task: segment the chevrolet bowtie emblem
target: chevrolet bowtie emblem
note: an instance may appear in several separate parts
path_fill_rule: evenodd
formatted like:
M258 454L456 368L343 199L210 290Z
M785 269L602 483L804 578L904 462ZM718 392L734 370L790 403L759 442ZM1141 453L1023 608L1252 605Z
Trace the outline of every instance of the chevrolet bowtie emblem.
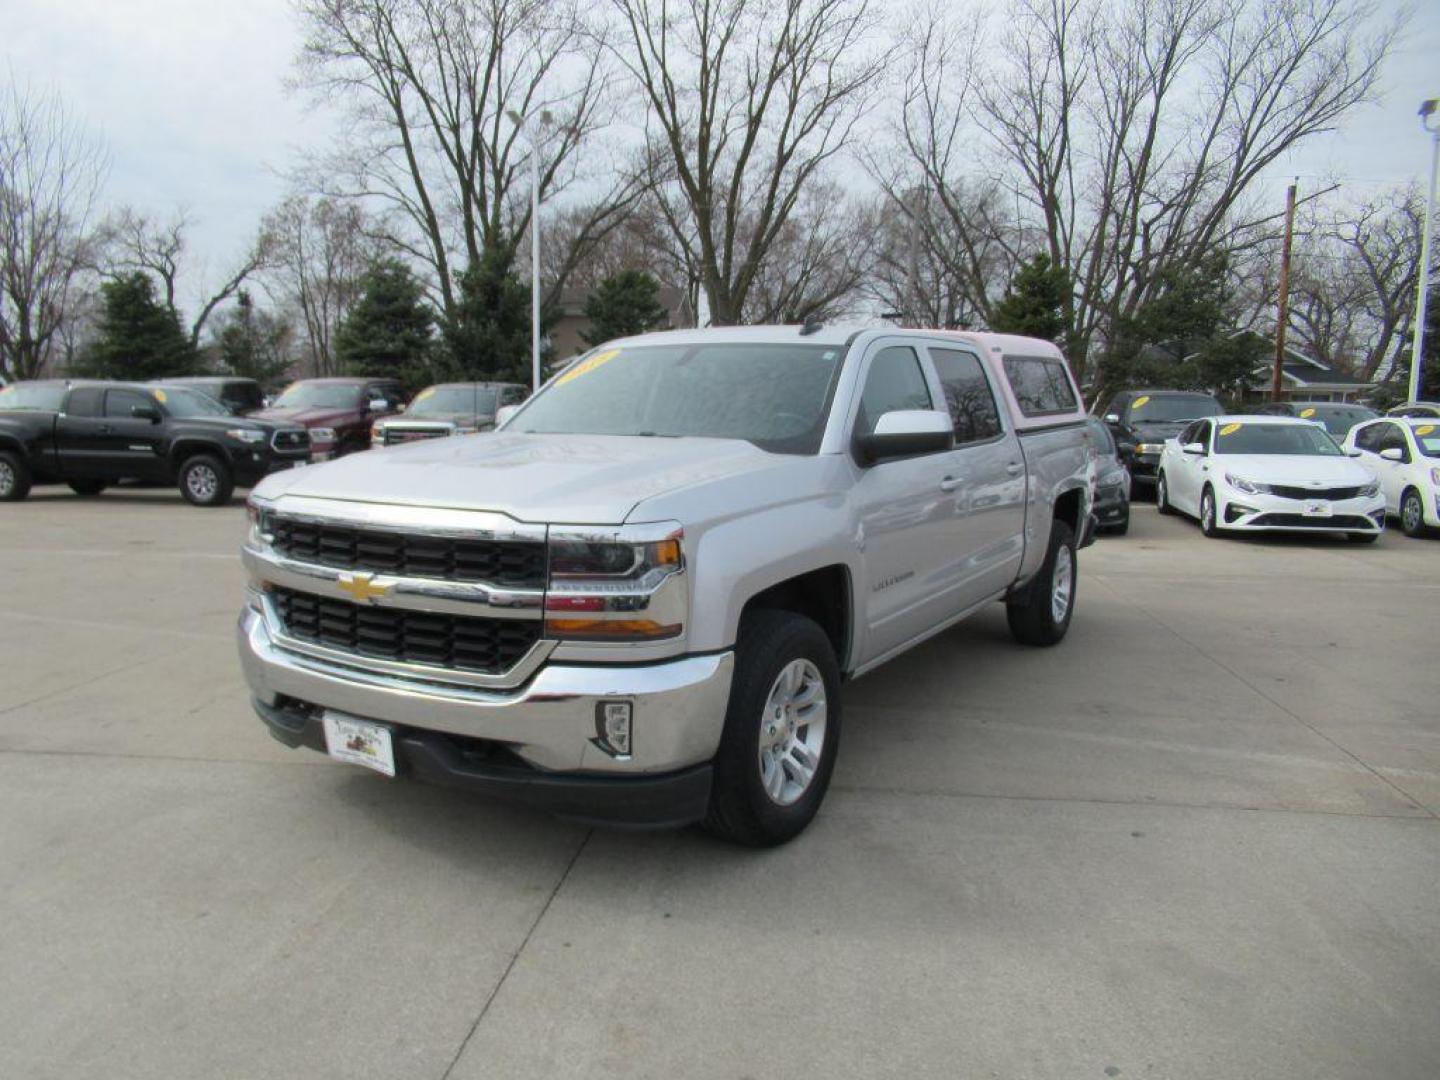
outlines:
M394 586L376 584L372 574L361 573L359 574L342 574L337 581L337 586L352 597L356 602L363 603L387 595Z

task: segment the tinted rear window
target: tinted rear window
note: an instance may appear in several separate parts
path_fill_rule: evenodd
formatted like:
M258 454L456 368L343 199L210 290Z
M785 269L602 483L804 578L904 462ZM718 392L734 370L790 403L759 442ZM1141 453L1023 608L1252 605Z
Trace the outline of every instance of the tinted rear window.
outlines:
M1004 360L1005 373L1022 413L1028 417L1072 412L1077 409L1077 401L1063 361L1051 358L1008 356Z

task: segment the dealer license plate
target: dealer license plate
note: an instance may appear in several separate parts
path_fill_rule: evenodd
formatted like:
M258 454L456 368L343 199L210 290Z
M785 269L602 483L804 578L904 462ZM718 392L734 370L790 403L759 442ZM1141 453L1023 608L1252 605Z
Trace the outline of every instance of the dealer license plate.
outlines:
M329 756L343 762L362 766L391 777L395 776L395 764L390 727L327 709L323 715L323 723Z
M1332 516L1331 503L1327 500L1309 500L1305 502L1303 512L1305 516L1314 517L1327 517Z

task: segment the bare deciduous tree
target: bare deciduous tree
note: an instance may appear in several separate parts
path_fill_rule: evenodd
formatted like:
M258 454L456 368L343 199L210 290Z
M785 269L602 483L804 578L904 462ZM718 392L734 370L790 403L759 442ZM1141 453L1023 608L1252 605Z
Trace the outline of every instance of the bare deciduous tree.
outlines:
M14 378L34 378L41 373L54 354L74 298L76 284L92 261L92 215L106 167L106 155L66 111L58 98L33 92L12 82L0 89L0 370Z
M871 45L877 22L869 0L611 0L622 26L614 53L631 75L646 103L650 154L648 174L672 239L704 290L713 324L736 323L745 316L749 295L807 188L844 147L855 123L865 112L883 76L886 54Z
M183 210L163 222L127 207L121 209L108 229L109 270L113 272L143 271L159 279L165 305L182 325L186 325L178 306L177 289L187 246L186 234L193 223ZM197 314L189 324L189 337L192 348L198 348L202 333L211 316L219 306L238 294L248 279L265 266L271 256L272 240L263 227L254 242L214 289L202 288Z
M274 303L295 310L303 327L304 369L320 376L338 374L333 342L336 331L361 294L361 279L366 269L381 254L381 245L370 233L360 205L327 198L291 197L268 215L261 229L272 238L274 256L262 280Z
M441 307L448 316L456 312L456 272L479 262L482 250L513 244L530 227L528 141L508 114L537 117L549 112L551 124L538 127L540 196L551 200L574 185L588 186L582 198L589 210L586 227L576 230L575 242L583 247L615 226L638 193L635 180L605 163L593 136L611 120L610 79L604 61L603 35L597 34L575 0L301 0L307 34L301 66L301 80L315 90L338 99L351 122L341 151L317 171L328 194L381 199L401 226L387 233L390 244L431 269Z
M1292 341L1327 363L1368 380L1388 374L1398 354L1406 348L1414 314L1424 202L1421 192L1412 187L1393 190L1354 204L1310 207L1300 222L1292 272L1290 309Z

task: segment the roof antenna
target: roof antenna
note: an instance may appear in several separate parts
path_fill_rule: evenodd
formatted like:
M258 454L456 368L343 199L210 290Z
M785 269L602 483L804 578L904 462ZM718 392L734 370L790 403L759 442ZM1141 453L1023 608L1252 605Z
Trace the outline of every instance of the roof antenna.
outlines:
M807 317L800 331L800 336L808 336L817 332L823 328L824 324L818 317L813 314Z

